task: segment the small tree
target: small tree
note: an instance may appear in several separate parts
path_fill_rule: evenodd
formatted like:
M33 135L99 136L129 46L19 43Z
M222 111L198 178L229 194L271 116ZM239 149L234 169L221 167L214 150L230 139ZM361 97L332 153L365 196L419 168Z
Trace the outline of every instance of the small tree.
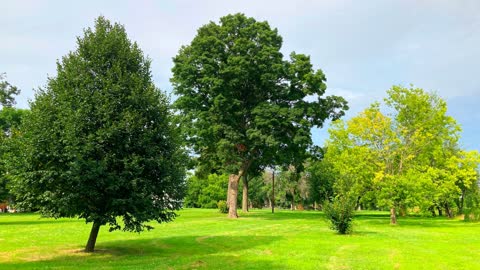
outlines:
M113 25L102 16L95 21L95 29L85 29L83 37L77 39L78 49L62 58L57 64L57 76L49 79L47 87L36 94L36 99L31 105L32 112L25 124L23 142L23 154L19 162L21 170L17 172L15 191L23 206L28 207L34 205L40 207L43 213L55 217L80 217L93 224L85 252L93 252L100 226L108 224L111 231L119 229L137 232L153 228L144 223L151 220L166 222L173 220L176 215L174 211L180 208L184 190L184 170L182 163L184 156L180 150L171 121L167 98L153 85L150 69L150 60L146 58L136 44L129 40L123 26L118 24ZM117 222L117 217L122 217L124 224Z
M331 229L336 231L341 234L347 234L351 232L352 228L352 223L354 215L355 200L354 200L348 196L338 196L332 202L326 201L324 204L324 209L325 215L330 222Z

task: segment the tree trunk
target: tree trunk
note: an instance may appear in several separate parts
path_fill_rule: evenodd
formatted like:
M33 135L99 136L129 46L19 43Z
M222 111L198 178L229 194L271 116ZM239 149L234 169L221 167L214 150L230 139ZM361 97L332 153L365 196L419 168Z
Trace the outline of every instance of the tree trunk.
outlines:
M229 179L227 191L226 205L229 206L230 204L230 191L231 187L230 176Z
M397 223L396 212L394 207L393 206L390 210L390 224L392 225L396 225Z
M439 216L443 216L442 210L441 207L437 206L437 211L438 209Z
M448 218L453 218L453 214L450 208L449 207L448 203L445 203L445 214L446 214Z
M460 200L459 210L459 214L463 214L464 203L464 199L466 194L465 189L462 189L462 194Z
M293 189L291 192L292 196L291 205L291 211L297 210L295 208L295 192Z
M237 200L238 192L239 176L234 174L230 174L229 179L228 199L229 203L228 202L229 208L228 218L238 218L237 209Z
M85 252L94 252L96 241L101 224L100 223L95 221L92 226L92 227L89 238L87 244L85 248Z
M248 182L247 175L245 175L242 177L243 185L242 203L242 212L248 212Z
M271 208L272 214L274 213L275 201L275 171L273 168L272 173L272 191Z

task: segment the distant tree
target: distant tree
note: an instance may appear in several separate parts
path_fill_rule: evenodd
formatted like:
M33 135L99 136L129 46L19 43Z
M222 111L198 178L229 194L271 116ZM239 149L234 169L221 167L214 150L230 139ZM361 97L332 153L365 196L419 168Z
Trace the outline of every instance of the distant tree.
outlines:
M309 201L315 205L315 206L333 198L334 194L334 189L333 187L335 182L336 176L334 172L333 167L328 161L324 159L325 160L317 160L315 161L311 160L307 166L305 172L308 187Z
M13 153L18 154L18 151L15 151L16 146L13 142L12 138L18 135L18 130L22 120L28 112L28 110L14 108L15 103L15 95L19 95L20 90L6 81L6 75L0 73L0 104L2 107L0 110L0 203L12 196L9 195L10 176L7 169L8 159Z
M259 208L263 208L267 204L269 200L268 193L271 189L271 183L267 184L262 174L261 176L252 177L249 181L249 189L248 196L249 200L251 203L252 207Z
M151 220L166 222L173 220L176 215L174 211L181 207L184 190L184 178L183 155L178 145L178 137L171 123L171 117L166 96L154 86L150 69L150 60L144 56L138 45L129 40L123 26L117 23L112 24L102 16L95 20L95 29L86 29L83 36L77 39L77 50L66 55L57 64L57 76L49 79L46 88L38 91L35 101L31 105L31 113L24 126L22 158L18 160L21 170L17 172L15 191L21 207L39 206L44 214L54 217L80 217L93 224L85 252L93 252L100 226L108 224L111 231L119 229L137 232L153 228L145 223ZM117 217L122 217L123 222L119 223Z
M11 176L8 167L15 167L16 163L10 163L12 157L18 156L21 153L18 148L17 139L21 135L20 128L22 120L26 118L29 112L28 110L11 107L3 107L0 111L0 203L7 199L13 199L9 191L10 181Z
M11 107L16 104L15 103L15 97L13 96L20 94L20 89L19 89L15 86L12 85L6 81L6 77L5 73L0 73L0 104L4 107Z
M184 201L185 206L189 207L210 208L216 208L219 201L225 199L225 190L227 187L228 181L228 175L223 175L211 174L206 177L202 177L193 175L187 178L187 194Z
M306 151L312 144L310 129L315 126L321 127L326 119L336 119L342 116L347 108L344 98L334 96L322 97L326 91L325 76L321 70L314 70L307 55L292 53L289 60L284 60L281 51L282 39L276 29L271 29L267 22L259 22L242 14L235 14L222 17L219 24L212 22L200 28L190 45L182 47L174 59L173 76L174 93L179 96L174 105L181 117L186 142L198 156L198 160L201 166L219 169L229 174L229 218L237 218L237 200L239 181L244 175L248 175L253 164L262 168L274 164L285 164L304 159Z

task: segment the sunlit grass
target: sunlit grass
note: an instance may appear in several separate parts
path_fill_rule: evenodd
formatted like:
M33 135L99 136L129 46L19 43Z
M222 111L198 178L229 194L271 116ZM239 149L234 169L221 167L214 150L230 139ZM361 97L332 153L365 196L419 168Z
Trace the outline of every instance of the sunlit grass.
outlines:
M111 233L104 227L100 232L94 254L85 254L82 250L86 242L91 225L76 219L45 219L36 214L0 214L0 269L216 269L424 269L480 269L480 224L442 218L426 218L414 217L400 218L398 226L390 226L388 214L381 212L361 212L356 216L353 235L339 235L329 229L322 213L281 211L272 214L267 210L254 210L247 214L242 214L238 220L230 220L215 210L186 209L179 212L180 216L174 222L166 224L154 224L155 230L139 234L116 231Z

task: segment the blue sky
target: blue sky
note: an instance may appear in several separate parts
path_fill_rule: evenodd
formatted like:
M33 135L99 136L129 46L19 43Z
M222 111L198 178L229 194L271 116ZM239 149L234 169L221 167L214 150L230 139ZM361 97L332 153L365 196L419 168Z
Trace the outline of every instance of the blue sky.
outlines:
M286 56L292 51L308 54L316 68L321 68L327 76L328 94L343 95L349 102L351 108L346 117L351 117L375 101L383 98L386 90L396 83L406 86L411 84L429 91L435 91L447 101L450 115L454 117L463 128L461 146L471 150L480 150L480 109L480 74L480 0L439 0L395 1L379 0L353 1L255 1L251 0L233 1L203 1L199 0L181 1L74 1L14 1L0 0L2 11L0 18L0 72L6 72L9 82L21 88L22 93L18 100L18 106L25 108L34 96L34 89L44 85L48 76L55 76L55 61L76 47L76 37L81 35L84 28L92 26L95 18L100 15L124 24L131 39L137 42L146 54L153 60L152 67L155 84L170 93L171 60L176 54L180 46L188 44L202 25L230 13L242 12L259 20L267 20L272 27L277 27L284 40L283 51ZM322 144L327 134L325 129L313 130L315 143Z

